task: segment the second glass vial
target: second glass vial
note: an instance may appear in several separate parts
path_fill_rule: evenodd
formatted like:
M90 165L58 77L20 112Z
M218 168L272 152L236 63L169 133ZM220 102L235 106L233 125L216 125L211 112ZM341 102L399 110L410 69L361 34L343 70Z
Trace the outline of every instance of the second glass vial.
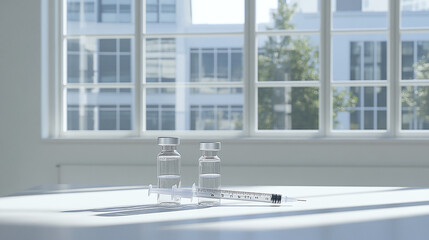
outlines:
M202 155L199 159L199 188L203 188L220 189L221 183L221 171L220 173L221 165L221 159L217 155L221 148L221 142L201 142L200 145L200 150L202 151ZM219 198L198 198L198 204L200 205L213 206L220 205L220 195Z

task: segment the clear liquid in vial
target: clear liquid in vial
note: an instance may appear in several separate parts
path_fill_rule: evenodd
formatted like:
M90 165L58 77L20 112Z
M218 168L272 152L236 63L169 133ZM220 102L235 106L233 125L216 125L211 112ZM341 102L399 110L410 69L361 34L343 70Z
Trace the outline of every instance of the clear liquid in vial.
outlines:
M172 156L166 157L160 156L158 159L158 188L164 188L171 189L175 184L179 188L181 187L180 166L180 156ZM170 195L164 195L158 194L158 203L160 204L171 205L180 204L180 198L172 199Z
M200 165L199 186L200 188L204 188L219 189L221 185L221 180L220 167L221 161L217 158L213 159L205 159L204 161L200 161ZM220 203L220 199L199 197L198 201L199 205L214 206L219 205Z

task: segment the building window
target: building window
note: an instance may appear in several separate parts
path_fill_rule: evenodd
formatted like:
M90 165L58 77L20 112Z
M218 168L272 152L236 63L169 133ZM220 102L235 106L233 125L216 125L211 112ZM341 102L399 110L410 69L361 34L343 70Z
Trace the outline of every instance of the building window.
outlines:
M147 130L175 130L175 106L173 105L147 105L147 117L146 122Z
M175 22L176 14L176 0L147 0L146 7L146 22L149 23L173 23Z
M243 73L242 50L241 48L191 48L190 53L190 67L191 81L194 82L238 81L243 81Z
M190 129L193 130L242 130L243 112L243 107L239 105L220 105L216 106L212 105L191 105L190 114Z
M343 106L335 108L336 114L334 121L334 128L344 130L344 129L357 130L385 130L387 127L387 103L386 87L362 87L350 87L342 89L338 88L334 95L337 99L341 98L341 94L347 93L349 98L348 102L349 106ZM350 80L354 81L365 80L387 80L387 67L386 41L350 41ZM343 107L343 111L338 109Z

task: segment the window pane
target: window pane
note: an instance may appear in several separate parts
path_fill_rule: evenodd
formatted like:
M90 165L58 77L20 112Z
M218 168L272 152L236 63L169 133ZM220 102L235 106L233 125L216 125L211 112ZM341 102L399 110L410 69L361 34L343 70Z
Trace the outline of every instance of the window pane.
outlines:
M213 81L215 80L214 77L215 76L214 69L215 64L214 61L214 49L203 49L202 56L202 77L201 81L205 82L209 81Z
M228 81L228 69L229 63L228 58L228 54L227 50L219 49L217 52L217 61L216 65L217 69L217 77L219 80L220 81Z
M66 93L67 105L67 130L133 130L133 122L132 118L134 105L133 104L134 94L132 89L128 88L81 88L77 89L67 89Z
M429 79L429 34L402 34L402 63L401 72L403 80L425 80Z
M258 81L292 81L319 80L319 36L301 36L297 37L283 36L264 36L258 38Z
M364 100L363 98L364 104L362 104L366 107L374 107L374 88L372 87L364 87Z
M240 48L236 48L231 50L231 65L230 69L231 75L231 81L237 82L238 81L243 81L243 55Z
M374 112L372 111L365 111L364 114L364 129L366 130L370 130L374 129Z
M261 130L317 130L319 121L319 89L314 87L278 87L274 88L268 87L258 88L258 129Z
M117 40L115 39L100 39L99 42L99 51L102 52L107 52L114 53L116 52Z
M401 27L406 28L425 27L429 27L429 4L427 0L401 0Z
M242 32L244 24L244 0L215 0L217 1L207 0L177 1L173 0L148 0L146 3L146 29L147 33L166 33L219 32Z
M99 108L99 129L102 130L116 130L118 120L116 114L116 106L114 105L100 105Z
M120 82L131 82L131 56L129 55L121 55L120 58Z
M69 53L67 56L67 82L70 83L78 83L80 80L80 68L79 70L80 63L79 58L79 54Z
M89 105L85 107L85 117L86 119L82 122L84 123L83 128L83 130L93 130L95 129L94 118L94 114L96 110L95 106Z
M101 39L86 37L87 38L75 39L67 39L67 50L66 69L67 83L105 83L128 82L133 82L131 71L132 67L132 56L129 46L132 41L129 39ZM98 74L98 79L95 78Z
M386 93L387 89L384 87L382 88L376 88L377 100L377 106L380 107L386 107L387 105L386 106L387 97Z
M116 56L107 55L100 55L99 58L99 67L100 71L99 76L100 76L99 81L101 83L108 83L117 82L116 75L116 70L117 72L116 65Z
M146 129L149 130L160 130L159 127L159 113L160 113L158 105L147 105L146 108Z
M268 0L256 0L256 8L257 26L259 31L272 30L282 30L295 29L300 30L319 29L320 24L319 5L319 0L294 0L290 1Z
M129 39L120 39L120 52L126 53L130 53L131 51L131 40Z
M85 42L82 42L78 39L67 39L67 58L66 62L67 66L66 70L67 74L67 83L93 83L95 80L95 65L94 67L96 51L92 46L88 46Z
M200 71L199 69L200 67L199 53L198 49L191 49L190 58L190 73L191 77L190 81L192 82L196 82L199 81L200 77L199 75Z
M88 35L95 34L99 35L104 34L130 34L134 33L134 29L133 16L134 8L132 0L67 0L67 4L65 5L67 16L67 23L65 33L69 35L79 35L83 34Z
M178 37L176 38L151 38L146 40L146 82L213 82L236 81L242 81L243 77L243 62L242 57L243 37Z
M147 130L243 130L243 106L244 98L243 93L235 88L212 88L208 87L194 88L179 87L175 88L149 88L146 95L146 113L147 117L146 124Z
M382 110L381 111L377 111L377 129L387 129L387 118L386 111Z
M120 108L120 120L119 118L120 124L120 130L131 130L132 128L132 113L131 106L129 105L121 105Z
M409 86L407 87L402 87L401 95L402 109L402 130L429 130L429 86Z
M68 105L67 106L67 130L79 130L79 107L78 105L74 105L70 104Z
M332 40L332 65L333 69L332 74L333 81L367 80L387 80L387 37L383 34L370 34L364 35L351 34L347 35L333 35Z
M336 130L373 130L377 129L381 130L385 130L387 125L386 112L387 112L386 103L386 87L337 87L333 89L333 128Z
M383 28L387 28L388 25L387 22L388 0L367 0L363 1L359 0L333 0L332 3L332 25L334 29L360 29Z

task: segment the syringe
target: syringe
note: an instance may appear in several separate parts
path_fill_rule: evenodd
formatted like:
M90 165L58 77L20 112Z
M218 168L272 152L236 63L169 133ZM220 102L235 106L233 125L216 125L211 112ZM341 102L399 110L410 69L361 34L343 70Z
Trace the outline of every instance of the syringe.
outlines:
M174 185L171 189L163 188L153 188L151 184L149 187L148 196L152 193L162 194L167 195L171 195L172 200L178 198L176 197L189 198L192 200L193 197L198 197L237 200L247 201L262 202L272 203L279 204L288 202L305 201L305 200L293 198L290 198L284 195L278 194L274 194L255 192L238 191L230 190L219 189L201 188L196 188L195 184L193 184L192 188L178 188Z

